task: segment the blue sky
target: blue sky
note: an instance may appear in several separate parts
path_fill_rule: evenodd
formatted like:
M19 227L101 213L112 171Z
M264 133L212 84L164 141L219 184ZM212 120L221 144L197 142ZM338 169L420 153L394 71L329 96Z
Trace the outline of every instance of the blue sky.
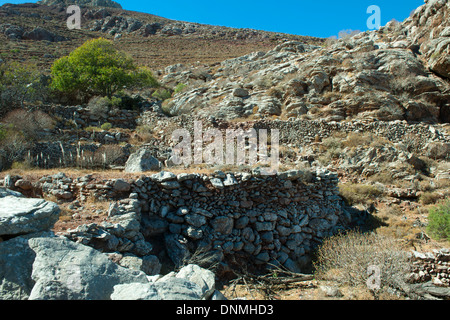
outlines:
M424 0L351 0L335 1L323 0L319 1L293 0L261 0L257 1L241 0L204 0L140 1L136 0L130 1L118 0L124 9L149 13L171 19L192 22L240 28L248 28L302 35L324 37L337 36L339 31L348 29L366 31L367 27L367 20L371 15L366 13L369 5L377 5L381 10L381 26L393 19L402 21L410 15L411 11L424 4ZM33 1L8 0L8 1L0 0L0 5L7 3L37 2Z

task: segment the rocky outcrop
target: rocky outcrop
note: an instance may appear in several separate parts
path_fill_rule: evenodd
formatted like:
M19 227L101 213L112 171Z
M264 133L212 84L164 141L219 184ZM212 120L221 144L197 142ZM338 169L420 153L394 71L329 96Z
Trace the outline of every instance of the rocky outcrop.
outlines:
M403 24L403 28L407 33L409 37L411 45L417 44L420 49L420 53L424 54L426 61L427 59L429 69L442 77L449 79L450 77L450 12L450 2L443 0L427 0L424 5L416 9L412 15Z
M183 83L188 85L184 91L174 96L166 106L171 115L190 113L206 116L214 116L221 119L280 117L284 119L288 118L323 119L337 121L356 119L392 121L399 120L437 122L449 122L449 86L446 80L449 76L449 60L448 1L428 1L425 5L418 9L411 17L401 24L390 23L378 31L360 33L348 39L340 39L323 47L307 45L297 41L287 41L267 52L257 52L241 57L224 61L217 67L206 69L207 76L201 84L193 77L187 77L189 72L194 73L198 66L182 70L168 67L162 81L170 86Z
M25 31L23 27L9 24L0 24L0 32L7 36L11 40L18 40L22 39L26 40L43 41L56 42L63 41L67 41L68 39L64 37L47 30L41 27L37 27L29 31Z
M26 40L44 41L54 42L65 41L68 39L62 36L58 35L57 35L41 27L37 27L32 30L27 32L24 32L22 38Z
M34 233L44 231L51 228L59 218L60 209L56 204L40 199L30 199L8 195L0 198L0 237L11 237L23 234Z
M66 6L73 5L85 6L98 7L117 8L121 9L122 8L120 4L114 1L110 0L41 0L37 3L44 5L51 6L62 5Z
M54 204L38 199L29 199L19 196L15 191L1 190L0 237L0 300L107 300L112 299L129 300L136 299L167 300L189 300L210 298L214 294L215 288L214 273L195 266L187 266L185 270L162 277L159 274L158 261L147 256L140 260L132 255L125 255L117 265L117 257L108 255L90 246L86 246L80 241L72 241L66 237L55 236L49 229L53 227L55 220L59 215L59 210ZM134 241L128 248L135 247L139 254L147 254L152 248L139 239L139 223L132 214L117 220L111 220L118 224L105 225L106 230L120 232ZM115 208L111 213L111 218L116 217L120 212ZM136 288L146 288L146 296ZM155 278L149 278L147 274L156 274ZM99 235L99 239L105 238Z

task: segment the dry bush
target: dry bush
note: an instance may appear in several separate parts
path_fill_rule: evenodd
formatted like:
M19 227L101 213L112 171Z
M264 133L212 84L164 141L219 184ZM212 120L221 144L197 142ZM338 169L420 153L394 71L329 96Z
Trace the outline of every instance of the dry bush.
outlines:
M88 104L88 108L91 114L95 115L104 114L108 114L108 113L110 109L111 101L106 97L100 97L96 96L96 97L91 98Z
M342 143L344 147L355 148L359 146L381 147L387 144L391 144L388 140L384 138L371 133L362 133L350 132L347 137Z
M349 205L362 204L367 204L373 201L384 193L376 187L371 185L363 184L345 183L347 184L339 184L339 188L340 194Z
M180 269L190 264L194 264L206 269L214 271L219 266L220 262L220 254L216 251L211 251L201 247L198 247L193 253L187 252L182 259L182 260L178 269Z
M320 163L324 164L325 165L329 164L333 159L335 159L339 158L343 151L342 148L342 139L341 139L337 137L328 137L323 140L321 145L321 149L325 151L318 159Z
M318 279L335 281L342 285L347 285L353 287L366 287L369 279L368 268L371 266L377 266L380 271L380 286L378 292L386 291L389 288L396 288L400 287L405 283L409 268L408 252L403 251L399 242L392 238L378 235L374 233L362 233L354 231L346 233L341 233L332 237L325 239L322 245L318 248L314 265Z
M425 192L419 197L420 202L424 205L435 204L441 197L442 196L438 193L434 192L427 192L429 191Z
M2 119L2 123L12 126L16 130L22 132L25 138L29 140L35 140L39 135L39 133L45 130L51 130L55 128L56 122L53 118L44 112L39 110L33 111L28 111L24 109L17 109L10 112Z
M282 89L277 86L278 87L273 87L269 89L266 93L269 96L274 97L281 100L283 97L283 93Z
M2 167L5 168L14 162L21 161L30 142L28 140L21 131L16 129L13 125L7 125L5 126L0 124L0 155L3 160L2 163Z
M152 141L154 137L153 136L153 129L151 126L147 125L141 125L137 126L135 131L137 135L142 143L147 143Z

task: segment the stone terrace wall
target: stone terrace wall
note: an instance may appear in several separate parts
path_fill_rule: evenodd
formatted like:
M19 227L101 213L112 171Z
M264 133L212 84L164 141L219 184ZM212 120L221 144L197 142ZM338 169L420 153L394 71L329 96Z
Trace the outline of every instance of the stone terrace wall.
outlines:
M235 128L236 129L241 128L245 130L253 128L258 132L258 129L279 129L280 138L280 145L285 145L306 146L314 142L317 138L321 140L331 136L337 133L370 133L386 139L394 143L403 142L408 138L413 138L416 142L418 149L423 148L427 143L432 142L450 143L450 137L445 128L446 124L432 124L416 122L416 123L404 121L381 121L355 120L342 122L319 120L307 120L291 118L288 120L251 120L245 123L238 123L224 121L213 117L194 117L190 115L182 115L171 118L157 117L154 113L144 112L141 116L141 122L162 131L166 128L170 131L181 128L189 130L189 132L193 132L193 127L194 121L201 121L204 132L211 128L218 128L222 130ZM165 132L165 139L171 139L171 132Z
M248 173L227 174L220 172L212 176L192 174L174 174L163 172L135 181L133 185L131 197L142 199L143 211L148 213L143 220L144 234L150 235L163 234L168 247L172 247L171 242L180 243L189 242L208 251L215 251L224 256L238 253L248 257L256 264L280 263L292 270L296 270L307 262L308 254L325 237L337 231L339 222L343 225L350 217L345 217L337 187L338 180L336 175L328 171L307 172L292 170L272 176L260 176L258 172ZM171 254L171 258L175 262L182 257Z
M274 264L279 262L291 270L299 271L308 264L310 252L326 237L345 227L351 219L348 213L343 209L337 186L338 182L337 175L331 172L319 170L312 172L292 170L271 176L263 176L255 169L250 173L226 173L218 171L212 175L188 173L175 174L163 171L153 175L129 180L122 179L99 181L93 181L91 176L73 179L61 174L45 177L33 185L17 177L6 177L4 183L6 187L23 191L40 190L44 194L50 194L64 201L86 201L90 196L102 200L113 200L116 204L110 208L109 216L117 215L114 211L129 200L137 204L133 210L137 210L140 217L141 231L148 243L163 243L163 249L175 265L179 264L183 258L199 249L208 252L216 252L219 259L228 261L237 255L255 265ZM111 239L104 236L109 230L103 231L102 238Z

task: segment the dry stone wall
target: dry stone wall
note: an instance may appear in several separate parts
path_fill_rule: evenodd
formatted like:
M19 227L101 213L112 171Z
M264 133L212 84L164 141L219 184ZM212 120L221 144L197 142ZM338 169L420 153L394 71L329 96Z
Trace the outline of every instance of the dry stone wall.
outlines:
M257 170L250 173L229 173L217 172L213 175L183 174L176 175L168 172L161 172L150 177L145 177L134 182L130 196L141 200L143 215L143 234L149 236L163 235L167 248L177 247L181 244L190 243L187 249L215 252L226 260L228 256L237 254L249 258L253 264L282 264L292 270L299 270L307 264L309 254L322 240L350 221L342 208L337 186L337 175L327 171L308 172L296 170L287 171L273 176L262 176ZM167 250L176 265L183 257L183 251Z
M96 181L89 175L74 179L67 177L63 173L41 178L39 182L32 184L17 176L7 176L3 184L9 188L35 194L50 194L61 200L81 204L90 197L114 202L109 211L109 218L122 215L123 207L132 202L126 209L126 214L133 213L139 215L140 230L133 230L143 235L138 237L141 245L144 240L154 247L153 255L169 257L173 265L179 265L197 251L213 253L218 260L227 261L238 256L256 266L271 264L281 264L292 270L301 271L308 265L310 253L324 238L347 226L351 221L350 214L345 210L337 188L338 180L336 173L322 170L310 171L291 170L270 176L263 175L257 168L251 172L227 173L218 170L213 174L182 173L176 174L164 171L135 179L116 179ZM109 236L111 228L99 226L69 231L67 235L75 241L81 233L85 244L101 241L98 236L99 227L103 238L110 241L116 230ZM109 244L101 247L117 250ZM96 231L89 237L89 229ZM140 252L129 249L136 255ZM121 237L129 240L134 237ZM127 247L134 248L129 242Z

